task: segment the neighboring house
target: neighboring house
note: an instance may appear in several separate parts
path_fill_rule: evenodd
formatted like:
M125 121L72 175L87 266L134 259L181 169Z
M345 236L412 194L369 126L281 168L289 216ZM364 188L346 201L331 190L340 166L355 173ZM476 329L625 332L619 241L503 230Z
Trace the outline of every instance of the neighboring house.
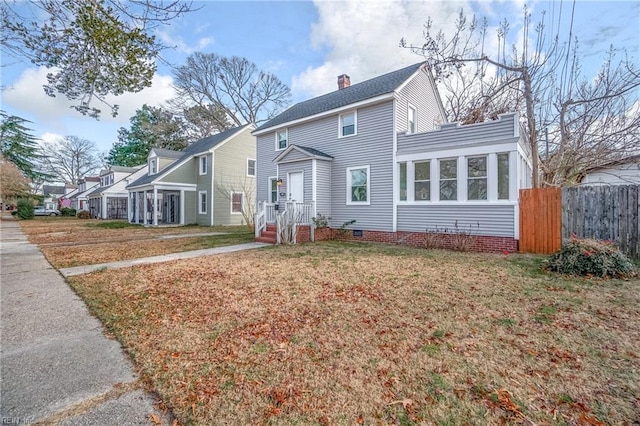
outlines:
M89 211L88 198L88 194L92 192L99 186L100 180L100 176L87 176L78 180L78 189L74 192L68 195L71 202L70 208L74 209L78 212L84 210Z
M640 185L640 155L634 155L589 169L584 174L579 183L583 185Z
M177 224L198 224L206 226L219 225L238 225L246 222L244 213L255 205L256 143L251 133L255 126L245 125L197 141L180 152L154 148L149 154L145 174L128 185L130 209L129 222L148 225Z
M72 202L72 197L77 194L78 190L78 185L74 184L65 184L65 194L59 198L59 209L66 208L71 208Z
M59 209L59 200L64 196L66 191L65 186L49 185L43 185L43 192L44 198L42 203L46 209L55 210Z
M531 169L527 147L521 137L517 114L505 114L495 121L466 125L455 123L444 124L445 113L432 75L424 64L417 64L353 85L347 75L338 76L338 90L297 104L256 129L258 170L257 179L257 234L266 228L265 223L274 222L276 215L296 203L304 212L302 222L310 223L308 216L322 215L330 218L329 225L333 228L347 227L350 236L367 240L395 242L402 241L418 243L429 232L467 231L478 236L477 249L516 251L519 230L518 189L531 186Z
M146 173L146 166L142 165L137 167L110 166L110 167L101 171L99 177L100 181L98 187L88 193L87 196L89 203L89 211L92 217L100 219L128 219L128 193L126 186Z

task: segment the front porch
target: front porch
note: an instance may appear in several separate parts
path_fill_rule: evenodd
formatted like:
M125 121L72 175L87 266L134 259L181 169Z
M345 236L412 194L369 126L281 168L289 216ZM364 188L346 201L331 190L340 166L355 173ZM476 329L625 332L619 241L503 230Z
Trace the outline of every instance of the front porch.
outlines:
M161 190L155 189L151 191L132 191L129 195L129 215L128 219L130 223L135 223L149 226L172 225L185 225L185 190Z
M282 204L259 201L257 207L257 212L254 220L256 241L264 242L274 244L288 244L298 242L298 232L300 227L308 227L309 231L309 237L304 239L314 241L314 230L313 219L315 216L315 202L304 203L292 201L288 201Z

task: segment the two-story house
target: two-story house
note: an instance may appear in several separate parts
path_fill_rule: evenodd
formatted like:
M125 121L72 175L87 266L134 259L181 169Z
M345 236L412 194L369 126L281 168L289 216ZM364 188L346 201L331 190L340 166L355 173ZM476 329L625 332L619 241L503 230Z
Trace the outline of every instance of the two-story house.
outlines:
M92 217L99 219L126 219L128 216L128 193L126 189L126 185L133 180L137 179L145 173L145 166L132 167L110 166L106 169L100 171L99 177L100 181L99 186L87 194L89 209Z
M257 234L293 203L311 213L300 217L323 215L330 218L329 225L334 228L346 227L354 238L376 241L418 241L421 233L469 228L478 238L477 249L516 250L518 235L518 189L529 186L530 180L529 154L521 137L517 114L505 114L495 121L468 125L445 123L445 113L433 78L425 64L419 63L351 86L348 75L338 76L338 90L297 104L256 129L258 170L257 179L258 220Z
M129 222L155 226L166 224L184 225L189 224L197 224L206 226L219 225L241 225L253 220L253 208L255 202L256 146L255 138L251 133L255 126L248 124L200 140L190 145L181 152L155 148L150 151L144 175L128 184L130 212Z

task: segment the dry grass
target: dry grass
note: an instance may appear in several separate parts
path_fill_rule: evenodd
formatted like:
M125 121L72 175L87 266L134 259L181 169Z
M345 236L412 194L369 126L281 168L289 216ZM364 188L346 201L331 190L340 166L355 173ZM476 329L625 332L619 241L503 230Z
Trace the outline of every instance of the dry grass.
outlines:
M254 240L254 235L245 226L227 227L210 227L198 226L147 228L137 225L129 225L122 221L107 221L81 220L74 218L43 218L30 221L21 221L22 230L28 235L30 242L38 244L50 263L57 268L62 268L130 259L250 242ZM222 232L228 235L185 237L191 234L208 233ZM173 239L158 239L168 235L180 235L184 237ZM114 224L126 227L118 229L103 228Z
M633 424L640 416L640 281L591 281L558 277L539 271L539 257L464 254L377 245L338 243L333 242L239 253L94 273L70 279L72 285L129 351L137 365L184 424L494 424L512 423L561 424Z

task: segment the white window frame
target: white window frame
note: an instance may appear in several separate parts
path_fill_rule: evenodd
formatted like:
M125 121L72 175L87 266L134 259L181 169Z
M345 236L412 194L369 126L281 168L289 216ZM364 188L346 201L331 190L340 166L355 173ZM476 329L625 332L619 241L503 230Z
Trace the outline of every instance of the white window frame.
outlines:
M459 170L460 166L458 157L448 158L444 158L438 159L438 200L442 202L459 202L461 197L460 196L460 172ZM442 195L442 191L440 186L443 181L452 181L456 182L456 198L449 200L443 200L441 196ZM456 174L455 178L450 178L442 179L441 164L444 161L455 161L456 165Z
M347 184L346 189L346 205L370 205L371 201L371 182L370 165L364 165L362 166L347 167L346 172L346 180ZM367 175L367 201L352 201L351 198L352 185L351 178L351 172L354 170L360 170L362 169L366 169Z
M248 158L247 159L247 176L250 177L256 177L257 167L257 163L256 159ZM250 174L249 169L250 171L250 169L249 165L252 160L253 162L253 174Z
M279 201L279 188L277 184L278 177L274 176L272 176L268 178L268 202L271 203L277 204ZM272 186L272 182L275 182L276 186L276 199L274 202L272 199L272 195L273 191Z
M208 157L209 156L205 155L204 156L200 156L198 161L199 167L199 175L206 175L208 171Z
M244 193L240 192L231 192L230 199L230 213L234 215L241 215L242 213L245 201L245 197ZM237 194L242 196L241 197L240 210L239 212L234 212L233 209L233 204L234 204L233 200L233 196Z
M413 199L416 202L423 203L432 201L433 196L431 188L432 185L431 172L433 165L433 161L428 159L426 160L418 160L413 162L413 181L412 185ZM416 182L428 182L429 186L429 198L425 199L417 198L416 193L415 186ZM416 180L415 178L416 168L416 164L426 163L429 164L429 177L425 180Z
M277 151L281 151L287 148L288 148L289 145L288 128L284 128L286 129L279 130L275 132L275 150ZM285 139L286 145L282 148L280 148L279 143L279 135L284 132L285 136L286 140Z
M338 137L341 138L355 136L358 134L357 115L357 110L352 110L354 111L347 112L339 115L338 126ZM354 128L354 132L353 134L345 135L343 133L343 121L344 117L349 116L353 114L354 125L353 123Z
M407 134L413 134L418 132L417 117L417 108L410 103L408 103L407 114ZM413 112L413 129L411 129L411 112Z
M465 163L466 171L465 176L466 178L467 200L472 201L484 202L488 201L489 197L489 155L475 155L473 156L469 156L465 158ZM471 199L469 196L469 184L471 180L482 180L483 178L485 182L486 188L485 198ZM480 158L485 158L485 173L484 177L473 177L469 175L469 160L476 159Z
M198 194L198 213L201 214L207 214L208 201L207 196L207 191L199 191ZM203 203L202 196L204 195L205 198ZM203 204L205 208L203 210Z

